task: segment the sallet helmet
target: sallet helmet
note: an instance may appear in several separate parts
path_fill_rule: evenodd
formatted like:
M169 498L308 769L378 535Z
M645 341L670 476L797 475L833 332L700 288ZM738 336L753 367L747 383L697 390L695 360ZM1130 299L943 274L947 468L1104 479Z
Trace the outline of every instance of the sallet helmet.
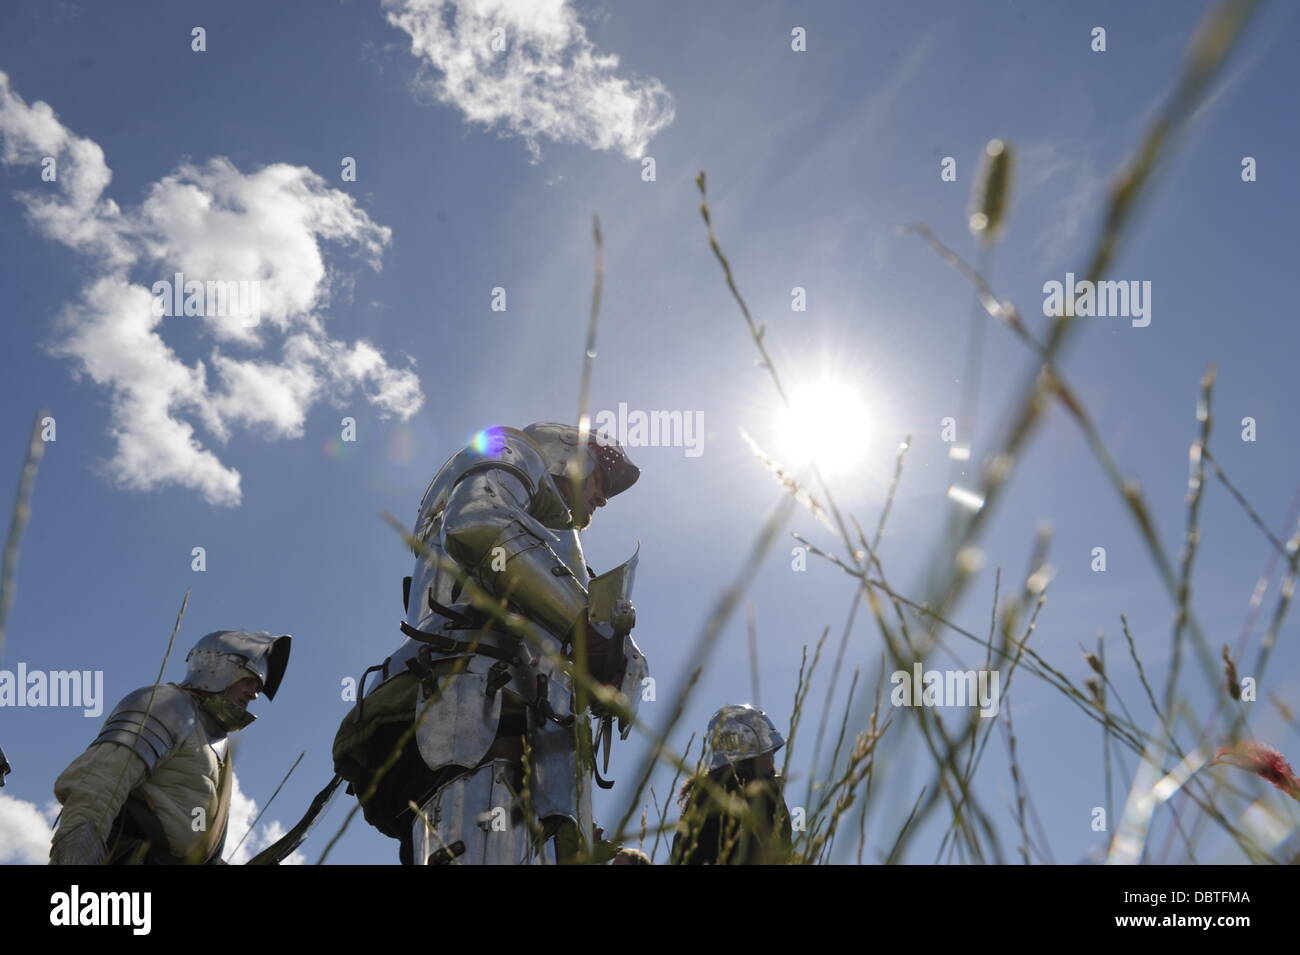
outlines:
M579 450L580 432L576 426L552 422L537 422L522 429L540 448L547 465L548 472L556 476L567 475L571 463L576 457L580 476L584 481L598 466L604 471L604 497L608 499L628 489L638 480L641 471L630 461L625 451L617 441L605 435L589 432L585 454Z
M197 689L218 694L238 680L250 675L258 677L268 699L273 699L283 677L287 665L292 638L288 635L273 635L265 631L219 630L207 634L198 641L186 657L188 667L184 683Z
M708 725L706 740L711 752L709 772L724 766L776 751L784 745L785 740L765 713L750 704L730 704L722 707L713 716Z

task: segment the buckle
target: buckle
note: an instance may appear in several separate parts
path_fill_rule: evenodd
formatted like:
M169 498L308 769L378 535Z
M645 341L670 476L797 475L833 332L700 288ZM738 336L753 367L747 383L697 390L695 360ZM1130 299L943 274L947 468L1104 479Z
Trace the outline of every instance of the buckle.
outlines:
M422 700L429 699L437 693L437 679L432 667L431 650L427 644L420 647L415 658L408 659L405 663L406 668L416 676L422 689Z
M489 700L493 700L497 692L510 682L509 664L503 660L498 660L489 668L486 689L486 695Z
M466 853L466 847L463 841L459 840L441 848L430 854L427 860L427 865L449 865L458 857Z

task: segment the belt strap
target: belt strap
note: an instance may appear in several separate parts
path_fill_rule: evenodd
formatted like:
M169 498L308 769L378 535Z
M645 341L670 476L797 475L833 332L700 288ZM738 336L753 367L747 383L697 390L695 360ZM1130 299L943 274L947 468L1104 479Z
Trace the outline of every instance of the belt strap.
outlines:
M106 860L107 864L125 864L133 860L143 864L160 864L173 865L182 864L184 860L171 854L169 843L159 821L149 806L138 793L132 791L114 822L108 842L110 848ZM147 847L144 852L140 853L141 844Z
M440 651L448 653L475 653L508 662L516 662L516 650L504 650L487 644L460 641L442 634L420 630L403 621L399 624L401 631L410 638L429 645Z

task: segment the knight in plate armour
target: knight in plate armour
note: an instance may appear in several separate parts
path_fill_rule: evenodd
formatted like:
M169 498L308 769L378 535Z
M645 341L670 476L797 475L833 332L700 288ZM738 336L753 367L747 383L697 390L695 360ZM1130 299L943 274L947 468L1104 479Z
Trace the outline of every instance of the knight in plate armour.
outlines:
M261 692L274 699L287 666L292 637L259 631L223 630L207 634L189 651L183 684L158 684L135 690L117 704L92 744L57 777L53 791L63 807L51 847L51 864L221 864L232 786L226 735L246 727L256 719L246 708Z
M407 864L536 864L591 860L593 851L592 784L604 784L591 753L603 743L606 761L615 716L625 737L648 669L630 633L635 617L629 594L637 557L598 578L584 560L580 537L596 510L636 482L640 472L616 441L561 423L535 423L522 429L495 427L480 432L439 469L422 497L413 534L416 565L403 587L406 615L400 626L407 638L387 659L363 675L356 705L341 724L334 745L335 769L362 800L367 821L400 843L400 859ZM612 708L577 692L573 660L582 660L592 681L583 691L602 686L621 694Z

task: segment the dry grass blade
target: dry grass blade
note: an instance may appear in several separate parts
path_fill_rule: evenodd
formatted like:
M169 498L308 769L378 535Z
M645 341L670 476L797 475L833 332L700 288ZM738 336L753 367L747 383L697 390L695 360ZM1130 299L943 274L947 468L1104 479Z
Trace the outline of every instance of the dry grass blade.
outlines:
M723 253L713 229L707 194L705 174L702 170L695 180L701 195L700 213L706 226L709 243L723 270L725 280L742 313L755 345L761 357L760 363L768 372L784 407L789 409L790 403L778 373L764 342L764 326L755 324L748 307L736 286L729 261ZM814 456L810 463L810 468L816 480L834 522L833 532L837 535L857 566L858 558L845 524Z
M1289 560L1294 561L1294 555L1288 555L1287 548L1277 537L1265 523L1256 510L1232 482L1228 478L1218 461L1213 456L1209 448L1206 446L1201 448L1201 453L1204 459L1213 467L1215 475L1245 511L1249 518L1271 543L1278 553Z
M667 750L667 740L683 715L688 701L707 663L727 621L755 576L780 527L788 520L793 500L784 495L772 513L766 520L737 575L717 601L713 610L696 640L689 664L690 673L677 692L672 704L668 721L659 732L636 777L638 781L617 827L612 841L620 842L635 812L655 765Z
M978 300L989 316L1001 322L1026 344L1041 356L1045 356L1045 348L1032 334L1021 318L1014 304L998 297L981 272L972 267L954 251L937 238L932 229L924 223L914 223L900 227L900 232L917 234L931 247L942 260L965 278L975 289Z
M754 706L761 709L760 688L759 661L756 618L752 603L747 606L747 642L749 654L751 685L751 698Z
M900 484L905 457L912 441L912 437L909 433L903 440L896 451L894 472L884 505L881 512L873 538L872 551L878 551L886 522L892 508L897 489Z
M672 804L682 772L681 765L676 771L669 789L664 801L655 835L655 839L650 856L652 864L657 857L657 851L663 834L667 827L667 816ZM692 733L683 752L682 757L684 761L689 759L689 754L693 745L696 734Z
M1190 593L1190 583L1175 577L1173 565L1161 545L1154 518L1137 481L1124 478L1086 410L1066 383L1055 371L1045 370L1040 380L1044 391L1056 397L1082 431L1089 446L1110 482L1127 507L1160 574L1163 584L1178 607L1176 629L1180 635L1184 626L1191 632L1203 674L1210 685L1216 684L1217 674L1209 642L1187 599ZM1191 512L1193 521L1199 512L1199 495L1202 484L1197 482L1197 502ZM1184 550L1184 573L1190 574L1189 552ZM1189 535L1199 536L1199 530L1189 526ZM1181 641L1176 638L1175 643L1181 647Z
M137 742L152 711L158 685L162 683L168 661L173 648L177 634L187 608L190 591L186 590L182 602L172 628L156 680L151 688L145 711L135 729L135 738ZM111 791L117 792L128 767L124 765L117 778ZM112 856L111 848L107 858Z
M877 729L874 713L869 730L857 735L847 759L844 772L828 787L816 812L813 835L800 861L809 864L823 863L831 853L841 817L856 803L858 786L869 778L873 768L876 746L892 724L888 721ZM822 815L833 799L833 809L828 819ZM821 831L824 819L825 831Z
M700 213L706 225L710 247L723 270L725 280L742 313L753 340L761 356L760 365L766 369L771 377L783 404L788 406L789 402L778 373L767 350L764 340L765 326L756 325L748 306L736 285L730 263L720 247L713 229L710 209L708 205L706 183L706 173L702 170L696 178L696 183L701 195Z
M8 615L13 602L16 586L16 576L22 535L31 513L30 504L40 460L43 456L44 444L41 435L41 422L47 413L38 410L35 416L24 463L21 474L3 557L3 566L0 570L0 663L4 658Z
M230 854L233 858L247 838L256 827L260 820L304 757L306 752L304 750L292 765L270 797L264 804L256 816Z
M1090 700L1072 684L1066 675L1046 662L1035 650L1022 644L1015 652L1024 652L1033 663L1025 665L1029 671L1063 693L1081 708L1089 718L1104 722L1095 712ZM865 577L862 582L871 590L878 590L919 614L927 617L957 634L984 646L985 640L937 613L925 605L912 600L889 587L885 582ZM850 575L860 576L858 572L846 566L832 555L826 554L795 533L795 538L809 548L810 552L829 560ZM1116 723L1116 729L1124 732L1126 741L1139 752L1143 749L1138 739L1142 734L1134 728L1123 727ZM1003 659L1013 659L1012 652L1004 650L994 650L995 655Z
M1097 282L1110 268L1127 228L1153 180L1153 172L1185 128L1234 45L1255 5L1247 0L1228 0L1210 13L1190 45L1189 63L1164 107L1146 131L1133 157L1112 185L1101 232L1083 276L1085 281ZM961 553L976 541L992 514L1023 447L1037 430L1043 408L1037 368L1012 406L1001 447L984 470L980 492L985 506L958 521L932 564L938 570L930 583L928 604L942 614L958 598L970 574L941 555ZM1057 358L1076 326L1064 308L1053 322L1040 356L1042 366L1050 366ZM1001 318L1001 305L992 314Z
M803 716L804 706L811 689L813 675L817 668L829 631L829 625L823 629L815 647L813 659L810 666L807 660L807 645L803 647L800 669L798 675L789 731L786 738L785 752L782 767L782 776L788 778L789 768L794 749L794 745ZM810 775L805 805L811 805L811 794L815 779Z
M895 864L898 859L903 843L904 838L911 826L916 815L917 810L927 789L923 786L906 820L897 835L890 852L884 861L886 865Z
M1212 425L1211 406L1212 392L1216 374L1215 366L1211 364L1202 379L1201 386L1202 394L1197 406L1197 418L1201 425L1200 433L1189 450L1188 507L1188 518L1183 550L1181 555L1174 629L1172 639L1172 656L1165 691L1165 703L1167 711L1171 705L1181 666L1183 633L1188 619L1192 570L1200 537L1199 518L1204 481L1203 449L1207 446Z
M1159 772L1160 756L1157 750L1147 750L1144 755L1130 791L1123 816L1114 836L1106 864L1119 865L1135 864L1140 862L1145 849L1147 837L1155 810L1183 788L1191 778L1206 762L1206 756L1199 750L1194 751L1183 759L1173 771L1163 775Z
M838 685L839 676L842 671L843 664L860 601L861 588L855 592L845 623L836 656L831 669L831 682L822 701L822 715L814 745L812 764L814 768L819 765L825 733ZM843 718L846 723L849 716L849 708L846 706Z
M590 427L588 410L590 387L593 366L596 355L596 343L599 320L600 306L603 290L603 236L598 216L593 216L593 238L595 249L595 259L592 300L585 345L579 393L578 426L581 432L580 441L585 441ZM572 476L581 479L581 474L575 471Z
M1287 557L1288 568L1283 578L1274 612L1262 638L1252 672L1258 681L1261 677L1292 601L1300 573L1297 572L1297 560L1300 556L1300 522L1294 534L1287 543L1285 553Z
M1163 725L1167 725L1166 721L1148 680L1129 628L1129 624L1125 615L1121 614L1122 628L1126 638L1130 653L1138 673L1141 682L1154 713Z
M586 447L590 432L590 417L588 411L590 386L596 351L596 342L603 285L603 238L598 216L593 216L593 237L595 258L592 300L583 358L578 407L578 447ZM575 764L575 792L581 792L588 786L595 759L590 735L588 719L581 717L573 720L573 731L577 756ZM588 666L586 640L575 640L573 666L579 677L575 682L575 708L577 713L586 713L589 701L587 687ZM571 507L576 514L586 504L582 501L585 477L578 455L572 455L569 464L570 487L572 495Z
M1024 865L1030 865L1029 847L1030 843L1026 819L1026 804L1027 798L1023 783L1017 752L1017 744L1014 727L1011 703L1008 699L1005 704L1007 717L1004 728L1007 743L1010 769L1016 803L1016 818L1021 837L1019 849Z
M825 527L832 533L836 532L821 504L793 477L762 449L743 427L738 431L752 452L788 493L805 508Z

